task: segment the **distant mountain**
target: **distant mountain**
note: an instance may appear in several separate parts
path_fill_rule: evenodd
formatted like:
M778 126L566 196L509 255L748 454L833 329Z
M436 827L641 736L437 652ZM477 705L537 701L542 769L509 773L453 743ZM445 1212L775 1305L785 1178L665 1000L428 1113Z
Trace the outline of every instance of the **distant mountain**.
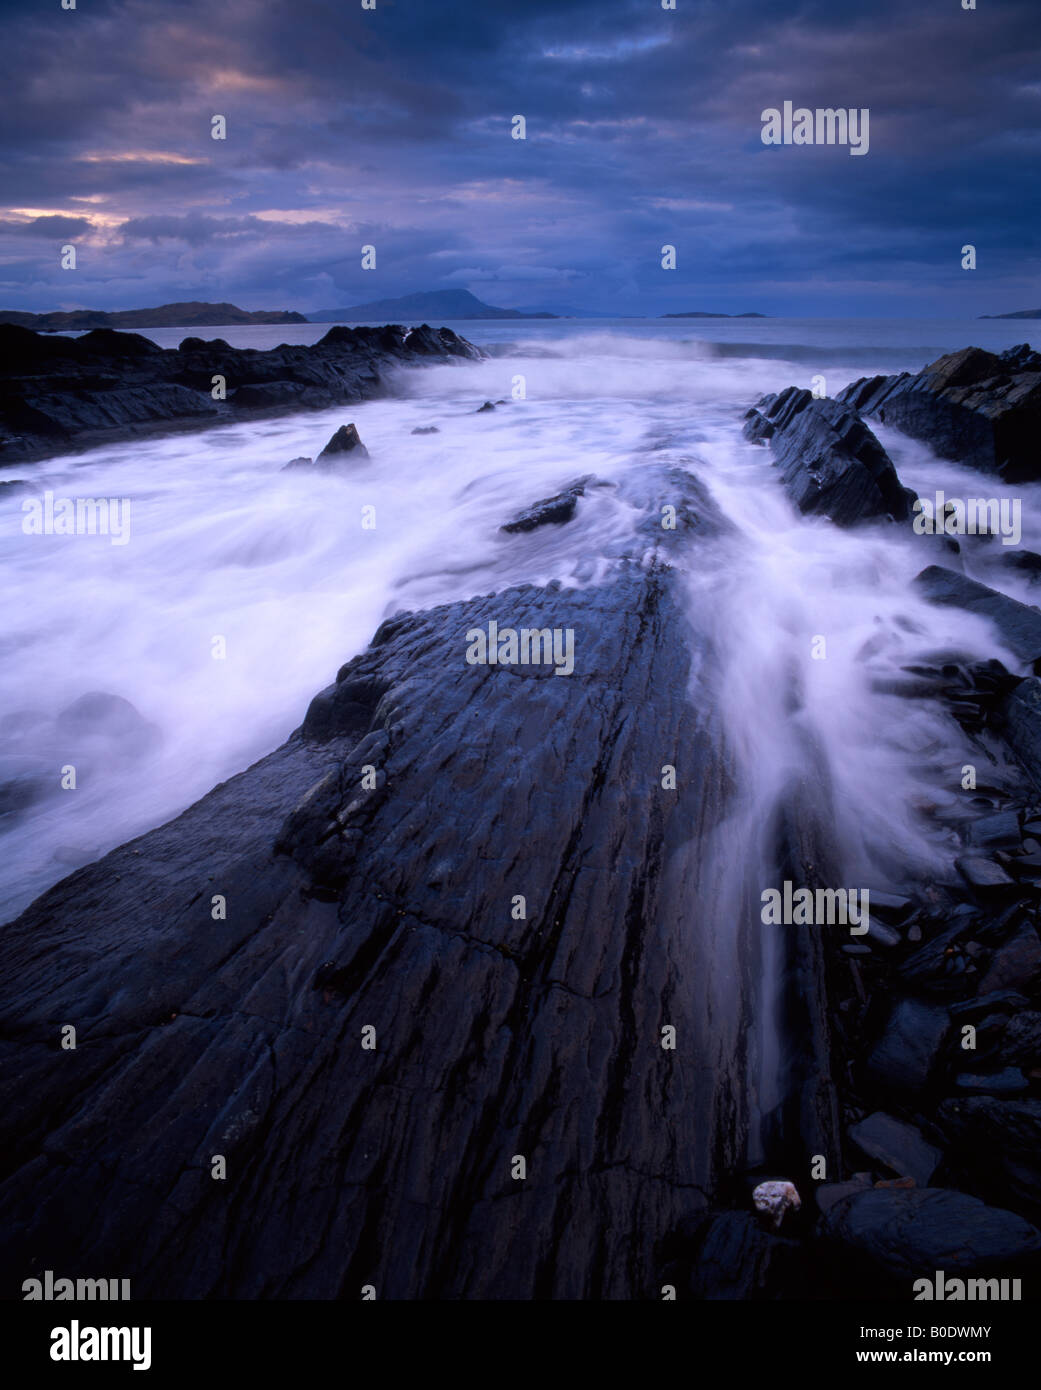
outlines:
M307 316L311 322L366 322L397 323L414 320L506 319L553 318L558 316L547 312L525 312L488 305L466 290L445 290L411 294L402 297L372 301L343 308L313 312Z
M735 318L739 319L764 318L768 316L755 312L748 312L736 315L712 312L692 311L664 314L659 317L671 319L680 318L686 319L691 318L701 319L710 318Z
M191 301L163 305L153 308L120 311L80 310L35 314L18 311L0 311L0 323L14 324L38 331L74 331L101 328L128 329L228 325L305 323L309 321L302 315L291 311L245 311L229 303L210 303Z
M1030 320L1041 319L1041 309L1036 309L993 315L983 315L979 318L986 319L1025 320Z

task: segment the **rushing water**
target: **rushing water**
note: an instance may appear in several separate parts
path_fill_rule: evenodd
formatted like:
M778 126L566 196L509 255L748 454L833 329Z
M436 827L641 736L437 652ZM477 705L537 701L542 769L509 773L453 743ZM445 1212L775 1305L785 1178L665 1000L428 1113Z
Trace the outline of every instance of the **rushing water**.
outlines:
M9 916L73 867L168 818L275 746L300 722L308 701L389 615L529 581L594 582L629 541L636 516L608 491L584 500L579 525L506 538L497 528L520 508L583 473L616 479L647 462L682 461L704 481L739 533L729 543L689 557L691 603L724 652L723 699L741 790L730 843L754 853L765 812L783 792L810 739L827 763L847 883L881 888L911 874L949 874L954 847L921 808L949 796L964 754L950 723L928 705L877 692L873 679L943 648L1015 662L980 620L922 604L908 588L914 574L937 557L903 528L850 533L796 515L781 491L767 452L741 439L741 415L762 393L824 374L829 395L858 375L910 369L969 341L997 349L1028 338L1030 323L750 321L502 322L452 325L500 356L400 373L390 400L94 450L7 472L56 497L130 498L130 540L122 546L103 536L26 536L22 528L24 490L0 489L0 554L6 602L0 654L0 780L46 787L44 799L0 818L0 917ZM980 478L883 429L904 483L926 493L987 495ZM85 732L56 717L82 695L99 690L126 698L150 726L132 758L123 732ZM353 419L373 457L341 478L280 471L288 459L317 453L338 425ZM315 341L328 325L203 330L244 346ZM1021 487L1025 548L1041 548L1040 490ZM1030 602L1024 581L987 573L987 580ZM77 790L60 790L61 766L77 766ZM173 346L185 333L157 329L154 340ZM826 660L813 658L813 638L826 638ZM483 400L504 400L494 413L475 413ZM526 400L512 400L516 377L525 378ZM375 507L375 529L361 526L364 507ZM432 425L439 433L413 437L412 428Z

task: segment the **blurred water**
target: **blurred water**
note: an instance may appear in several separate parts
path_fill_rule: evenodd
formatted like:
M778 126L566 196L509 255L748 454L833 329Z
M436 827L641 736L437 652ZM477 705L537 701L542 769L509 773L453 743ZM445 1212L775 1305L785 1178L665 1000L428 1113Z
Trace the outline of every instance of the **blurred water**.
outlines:
M690 601L719 634L729 734L744 771L748 835L785 783L798 752L792 720L808 728L827 754L849 873L878 886L893 862L943 874L952 849L914 810L938 738L952 766L961 754L930 708L872 692L872 674L945 646L981 656L1002 655L985 624L912 598L908 581L931 560L908 532L851 534L796 516L781 492L767 454L740 438L742 413L763 393L825 373L829 395L856 376L919 366L942 351L971 341L996 347L1025 340L1029 323L863 323L751 321L464 323L456 330L503 353L482 363L457 363L398 373L391 400L101 449L11 471L31 482L33 494L0 489L0 562L7 600L0 644L0 773L47 784L45 800L0 820L0 917L8 917L74 866L162 822L278 744L301 720L309 700L370 637L384 616L531 581L596 582L607 556L627 544L637 515L608 491L585 498L577 525L506 537L497 528L520 509L582 473L618 479L648 462L688 461L736 525L740 539L691 559ZM123 547L102 536L26 536L21 501L47 489L57 496L130 498L131 538ZM157 732L157 742L128 760L123 734L85 736L53 722L72 702L94 690L124 697ZM353 419L372 456L340 478L280 471L295 456L316 454L339 425ZM981 480L884 431L908 484L960 495ZM329 325L191 330L258 347L319 338ZM1017 490L1024 498L1024 546L1041 542L1037 489ZM78 790L60 792L60 766L77 764ZM170 346L188 331L159 329L149 336ZM814 635L827 636L827 661L811 659ZM511 399L518 375L525 377L526 400ZM1022 597L1023 581L1002 578L1002 586ZM375 507L375 529L361 526L365 507ZM226 659L212 658L216 637L226 639ZM414 437L411 429L432 424L439 433ZM484 399L507 403L477 415Z

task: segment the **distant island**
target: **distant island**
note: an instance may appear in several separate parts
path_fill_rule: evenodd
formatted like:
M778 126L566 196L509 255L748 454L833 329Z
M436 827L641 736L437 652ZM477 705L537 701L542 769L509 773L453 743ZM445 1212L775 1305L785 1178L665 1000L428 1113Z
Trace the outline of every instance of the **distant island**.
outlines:
M1001 314L980 316L981 319L1027 320L1041 319L1041 309L1027 310Z
M757 318L764 318L768 316L755 312L748 312L736 315L732 315L724 313L696 311L686 311L682 312L662 314L658 317L669 319L688 319L693 318L697 319L718 318L728 319L733 318L742 319Z
M0 323L16 325L38 331L88 331L99 328L130 329L226 325L307 323L305 315L290 311L245 311L229 303L211 303L191 301L133 310L107 311L86 309L38 314L18 311L0 311Z
M410 294L402 297L372 301L343 308L317 311L306 316L312 322L370 322L393 323L405 320L444 319L551 319L559 316L548 312L527 312L488 305L466 290L445 290Z

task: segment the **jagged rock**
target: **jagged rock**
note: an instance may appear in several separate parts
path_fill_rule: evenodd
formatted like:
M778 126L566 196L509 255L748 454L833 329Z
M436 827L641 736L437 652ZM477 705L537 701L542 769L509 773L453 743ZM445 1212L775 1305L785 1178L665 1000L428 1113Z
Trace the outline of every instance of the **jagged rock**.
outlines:
M921 1091L927 1086L942 1055L946 1037L950 1027L950 1016L945 1006L905 997L895 1003L879 1040L869 1054L867 1072L872 1081L882 1089L912 1092Z
M914 495L900 484L896 471L883 447L855 412L831 399L817 399L808 391L791 386L778 395L768 395L746 414L745 436L755 441L769 444L789 495L803 514L826 515L837 525L848 526L875 519L908 520Z
M924 1139L919 1130L883 1112L875 1112L850 1129L849 1137L865 1154L891 1170L900 1177L912 1177L918 1187L927 1187L942 1157L941 1151Z
M915 587L931 602L940 605L958 607L986 618L994 624L1003 642L1024 662L1035 663L1041 658L1041 612L1006 596L972 579L941 566L933 565L920 572L914 580Z
M596 482L594 475L588 475L570 484L557 495L534 503L512 521L501 526L499 530L509 533L528 532L547 524L564 524L573 519L579 498L585 495L586 488Z
M824 1215L820 1228L822 1238L835 1246L846 1270L854 1261L861 1266L876 1297L882 1296L881 1281L893 1280L905 1298L910 1296L912 1280L942 1270L950 1276L993 1273L1009 1277L1041 1268L1041 1233L1016 1213L990 1206L961 1192L926 1188L875 1188L839 1201Z
M484 413L493 411L497 408L491 401L487 401L474 413Z
M369 398L383 391L386 368L439 360L480 359L484 353L446 328L334 327L312 346L283 345L266 351L232 348L225 341L186 337L177 349L161 349L142 335L98 329L78 339L52 338L15 325L0 325L0 464L129 439L141 435L195 428L294 409L324 409ZM223 376L228 398L218 402L211 396L214 376Z
M918 373L857 380L839 393L839 400L858 410L931 445L941 456L996 474L1010 482L1027 481L1041 477L1036 444L1041 434L1041 356L1024 344L997 355L972 347L941 357Z

